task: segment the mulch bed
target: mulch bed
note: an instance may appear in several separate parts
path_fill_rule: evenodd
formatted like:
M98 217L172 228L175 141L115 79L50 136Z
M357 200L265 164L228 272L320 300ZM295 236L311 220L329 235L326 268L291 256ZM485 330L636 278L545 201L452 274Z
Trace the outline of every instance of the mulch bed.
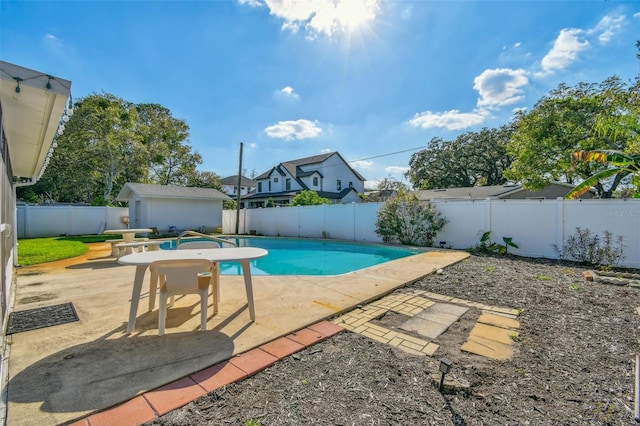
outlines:
M357 334L346 332L306 349L243 381L215 391L150 423L156 425L281 425L285 424L344 425L626 425L634 424L634 405L635 355L639 353L640 289L585 280L583 274L588 268L570 263L537 259L474 255L469 259L445 269L442 274L431 275L397 291L406 292L417 288L486 304L521 309L519 341L514 344L515 352L511 360L501 362L462 352L460 348L474 323L474 309L468 312L435 341L440 347L433 358L413 356ZM470 382L468 392L440 393L430 378L444 356L453 362L452 376Z

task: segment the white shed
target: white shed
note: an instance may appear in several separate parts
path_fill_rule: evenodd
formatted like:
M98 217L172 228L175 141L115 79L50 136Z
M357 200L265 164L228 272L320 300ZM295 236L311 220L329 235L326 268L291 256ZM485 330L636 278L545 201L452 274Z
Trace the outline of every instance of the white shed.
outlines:
M216 189L206 188L186 187L133 183L126 183L116 197L116 201L129 202L129 228L156 228L159 233L165 233L171 230L198 230L206 232L214 232L216 228L222 228L222 219L223 201L232 199Z

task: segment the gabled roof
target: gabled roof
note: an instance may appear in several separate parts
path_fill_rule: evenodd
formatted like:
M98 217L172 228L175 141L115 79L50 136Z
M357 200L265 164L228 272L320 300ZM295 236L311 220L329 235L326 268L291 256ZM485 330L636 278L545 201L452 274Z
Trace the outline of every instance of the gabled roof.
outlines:
M253 193L242 197L242 200L253 199L265 199L285 196L294 197L303 191L305 189L299 189L301 190L284 191L272 193ZM341 199L345 197L348 193L352 191L357 192L354 188L345 188L339 193L323 191L316 191L320 197L330 199Z
M209 188L185 187L135 183L126 183L121 190L116 198L116 201L129 201L135 195L142 198L158 198L191 199L226 200L232 199L225 194L215 189Z
M221 184L224 185L237 185L238 179L238 175L231 175L233 176L228 176L221 179ZM241 176L241 186L251 187L255 187L256 186L256 182L252 179L244 176Z
M363 176L350 166L338 152L329 152L331 153L320 154L312 156L283 162L256 177L256 180L266 179L270 176L274 169L281 175L285 174L282 169L285 169L293 178L298 179L301 177L308 176L308 172L303 171L300 167L309 165L322 163L332 156L337 155L342 161L360 180L364 181L366 180ZM303 187L304 185L300 182Z

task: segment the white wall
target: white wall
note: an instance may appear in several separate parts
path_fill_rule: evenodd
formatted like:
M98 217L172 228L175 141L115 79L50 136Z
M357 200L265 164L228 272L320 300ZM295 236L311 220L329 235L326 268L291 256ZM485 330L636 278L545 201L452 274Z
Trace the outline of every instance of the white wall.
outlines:
M146 198L141 200L140 225L143 228L156 227L159 231L164 232L168 230L170 226L174 226L180 230L190 229L195 230L204 226L208 232L212 232L217 228L222 226L222 200L172 199ZM134 197L129 204L132 217L136 198Z
M508 250L515 254L528 257L558 258L553 245L561 246L570 235L574 234L577 227L590 229L594 234L602 235L605 230L624 237L624 253L626 258L622 264L628 267L640 268L640 200L635 199L595 200L507 200L485 199L487 200L432 201L448 222L436 239L436 246L441 242L447 247L462 249L477 246L483 232L490 231L492 240L502 244L502 237L511 237L520 248ZM239 233L246 233L253 229L260 235L322 238L324 230L329 238L378 242L382 241L375 233L376 214L382 203L350 204L247 209L241 210ZM235 211L226 210L223 214L223 233L235 233Z
M122 216L129 216L128 208L123 208L96 206L31 206L25 205L17 207L17 232L18 238L30 238L47 237L63 235L75 235L100 234L106 229L117 229L127 227L122 221Z

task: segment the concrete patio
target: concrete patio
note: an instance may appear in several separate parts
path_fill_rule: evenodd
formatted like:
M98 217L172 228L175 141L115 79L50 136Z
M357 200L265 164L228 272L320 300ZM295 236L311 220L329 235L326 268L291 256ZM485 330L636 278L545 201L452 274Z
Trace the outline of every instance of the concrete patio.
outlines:
M435 250L343 275L330 277L290 276L254 276L256 322L250 322L242 277L224 275L221 279L221 300L219 314L209 317L207 332L199 332L199 299L196 295L178 298L175 306L168 311L166 335L158 337L158 307L148 313L146 301L140 302L135 331L128 336L126 329L135 266L119 266L110 253L109 244L92 244L89 252L82 257L19 269L14 311L72 302L81 321L10 335L9 378L7 404L7 425L36 425L65 423L104 409L223 361L327 318L334 317L368 301L375 300L399 287L468 257L467 253L448 250ZM148 298L148 287L144 286L142 298Z

